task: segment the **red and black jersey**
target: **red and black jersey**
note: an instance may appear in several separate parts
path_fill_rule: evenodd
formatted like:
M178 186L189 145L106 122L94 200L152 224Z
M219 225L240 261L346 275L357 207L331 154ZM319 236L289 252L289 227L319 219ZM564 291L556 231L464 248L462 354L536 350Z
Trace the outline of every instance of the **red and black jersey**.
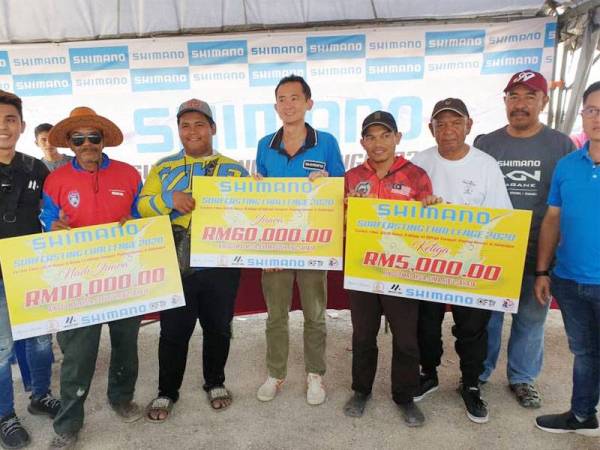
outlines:
M362 164L346 172L345 177L345 192L346 196L350 192L356 192L361 194L366 197L399 200L421 200L432 194L432 186L430 178L423 169L413 164L401 156L396 156L393 164L387 174L381 180L377 175L376 171L372 168L367 160Z

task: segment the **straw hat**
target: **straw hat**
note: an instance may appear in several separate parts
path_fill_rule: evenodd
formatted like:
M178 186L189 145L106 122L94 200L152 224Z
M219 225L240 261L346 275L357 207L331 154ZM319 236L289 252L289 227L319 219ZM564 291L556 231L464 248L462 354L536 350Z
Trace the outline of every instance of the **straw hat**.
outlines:
M103 136L104 146L109 147L117 146L123 142L123 135L120 129L111 121L103 116L97 115L93 109L81 106L72 110L68 118L64 119L53 126L49 133L48 138L50 144L56 147L70 147L69 135L74 129L82 127L92 127L100 130Z

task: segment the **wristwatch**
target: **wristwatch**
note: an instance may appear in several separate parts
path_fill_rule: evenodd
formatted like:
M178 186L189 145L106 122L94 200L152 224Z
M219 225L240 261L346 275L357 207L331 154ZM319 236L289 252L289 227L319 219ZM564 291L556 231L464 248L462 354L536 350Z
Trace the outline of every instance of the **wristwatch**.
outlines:
M538 277L544 276L549 277L550 275L550 271L548 270L536 270L535 272L535 276Z

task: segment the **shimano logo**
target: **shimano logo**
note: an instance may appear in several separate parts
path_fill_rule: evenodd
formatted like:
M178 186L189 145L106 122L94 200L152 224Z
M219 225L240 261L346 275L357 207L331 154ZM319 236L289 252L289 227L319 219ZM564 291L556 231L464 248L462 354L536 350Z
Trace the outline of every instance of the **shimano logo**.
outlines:
M166 51L144 52L133 52L131 56L133 61L149 61L172 60L183 60L185 57L185 53L182 49L178 51Z
M380 41L370 42L368 48L373 51L380 50L393 50L414 49L418 49L422 48L422 41L418 40L400 40L396 41Z
M525 171L515 170L505 174L505 177L511 180L516 181L529 181L527 180L541 181L541 171L537 170L531 173Z
M104 70L125 69L129 68L129 61L128 46L115 46L113 47L74 48L69 49L70 62L72 71L89 71Z
M250 64L249 68L250 86L265 86L276 85L281 78L293 74L305 77L306 71L306 63L280 62L282 63L260 64Z
M254 47L251 48L251 55L255 56L270 55L281 55L300 54L304 53L304 45L283 45L281 46L276 46Z
M542 39L542 33L538 32L528 32L530 33L525 33L505 35L495 36L490 36L489 43L491 45L510 44L523 42L528 41L534 41Z
M541 160L499 160L498 163L500 167L541 167Z
M192 42L188 44L188 49L190 65L203 65L226 64L243 64L247 63L247 40L232 40L230 41Z
M190 89L188 67L179 67L177 68L143 69L135 69L131 70L132 82L132 90L135 92L144 91L167 90Z
M420 57L408 57L404 58L385 58L367 59L367 65L366 69L367 75L367 81L384 81L395 80L418 79L423 78L424 66L424 58Z
M541 63L543 49L534 49L512 50L507 51L486 53L484 56L484 60L481 74L512 73L529 69L539 71Z
M480 53L484 51L485 30L465 30L463 31L437 32L426 32L426 55L461 54Z
M307 37L307 58L310 60L336 59L365 58L366 39L364 34L358 35L350 35Z
M45 74L14 75L14 89L16 94L20 96L34 96L57 95L68 95L72 94L72 90L71 77L70 73L49 73Z

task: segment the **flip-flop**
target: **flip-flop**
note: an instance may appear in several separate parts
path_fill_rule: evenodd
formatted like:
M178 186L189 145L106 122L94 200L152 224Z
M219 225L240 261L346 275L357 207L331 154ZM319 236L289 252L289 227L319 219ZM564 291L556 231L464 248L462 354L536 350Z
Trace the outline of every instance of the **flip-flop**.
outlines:
M346 416L355 418L362 417L367 403L371 396L363 394L359 392L355 392L353 396L348 400L344 406L343 411Z
M231 406L233 399L231 393L225 387L221 386L222 387L213 387L207 391L207 396L209 403L211 407L215 412L219 412L224 410ZM230 400L230 403L224 406L219 407L215 407L216 401ZM224 405L221 402L220 405Z
M147 406L145 412L145 421L152 423L161 423L165 421L169 418L174 404L173 400L168 397L157 397L150 402ZM150 413L166 413L164 418L156 418L151 417Z

